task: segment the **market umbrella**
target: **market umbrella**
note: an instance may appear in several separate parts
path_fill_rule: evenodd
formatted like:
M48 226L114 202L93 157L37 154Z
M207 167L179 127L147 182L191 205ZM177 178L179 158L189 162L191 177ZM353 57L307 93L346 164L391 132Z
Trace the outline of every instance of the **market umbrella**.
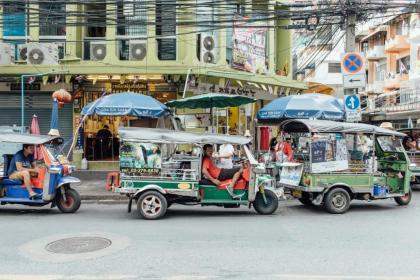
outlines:
M55 99L54 98L53 104L51 117L51 121L50 130L48 134L48 135L55 136L60 136L58 129L58 101Z
M187 108L191 109L208 108L218 108L233 107L237 107L241 105L252 103L256 101L256 99L249 97L245 96L228 94L216 93L207 93L199 95L172 101L166 102L167 106L175 108Z
M279 98L269 103L269 104L258 111L257 116L258 121L274 122L286 119L301 118L309 118L339 121L344 119L345 113L344 105L336 98L328 95L313 93L315 94L292 95Z
M33 135L40 135L40 131L39 122L37 115L34 114L32 118L30 130L30 133ZM42 160L43 158L42 152L40 150L38 146L35 150L34 157L34 159L38 160Z
M100 100L89 103L82 110L82 115L114 116L130 116L139 117L158 118L167 116L170 114L170 110L164 104L150 96L129 92L124 93L118 93L105 96L100 99Z
M236 107L247 104L256 102L256 99L250 97L238 95L217 93L208 93L199 95L172 101L166 102L166 105L170 107L177 108L202 109L210 108L211 110L210 114L211 118L211 125L213 128L213 108L217 108Z

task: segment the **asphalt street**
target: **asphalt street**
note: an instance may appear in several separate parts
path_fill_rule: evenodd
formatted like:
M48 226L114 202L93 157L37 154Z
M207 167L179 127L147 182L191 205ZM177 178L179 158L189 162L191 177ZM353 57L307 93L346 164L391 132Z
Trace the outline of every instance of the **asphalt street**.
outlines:
M281 202L277 214L270 216L261 216L247 208L233 209L193 206L172 206L164 219L156 221L147 221L137 218L136 211L128 215L125 204L84 204L76 214L62 214L56 209L43 208L37 209L18 206L0 206L0 279L171 279L169 280L187 279L420 279L420 191L415 191L412 203L406 207L400 207L392 200L373 202L354 202L349 212L343 215L331 215L318 208L302 206L298 201ZM97 238L96 243L73 246L53 243L68 238ZM100 246L104 241L108 247L92 252L81 252L93 245ZM50 250L61 249L59 254Z

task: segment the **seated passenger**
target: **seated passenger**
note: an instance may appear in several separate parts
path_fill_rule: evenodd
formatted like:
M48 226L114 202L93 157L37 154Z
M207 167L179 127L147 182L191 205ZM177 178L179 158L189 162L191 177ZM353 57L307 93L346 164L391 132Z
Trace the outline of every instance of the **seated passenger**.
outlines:
M213 146L209 144L205 144L203 148L204 152L202 167L202 173L204 178L210 181L216 185L220 185L220 182L225 180L232 179L231 183L229 185L228 190L231 195L233 195L233 188L234 186L241 176L244 168L230 168L232 169L219 168L215 165L212 159L213 150Z
M13 157L11 161L8 169L8 173L9 179L14 180L20 180L24 181L25 187L27 188L30 199L34 198L37 194L33 190L31 186L31 182L30 178L37 175L39 171L34 161L34 157L35 145L23 144L23 149L17 152Z

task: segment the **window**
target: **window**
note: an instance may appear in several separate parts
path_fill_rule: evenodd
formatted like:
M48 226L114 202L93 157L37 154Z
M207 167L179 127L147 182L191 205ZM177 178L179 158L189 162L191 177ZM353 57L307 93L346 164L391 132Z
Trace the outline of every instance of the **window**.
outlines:
M4 26L3 33L4 36L25 36L26 20L27 20L26 7L25 3L12 1L9 1L3 4L3 22Z
M49 1L44 2L40 1L39 4L39 18L40 32L40 36L66 36L65 24L66 25L65 7L65 3L56 3Z
M147 4L145 0L125 0L121 1L117 1L117 35L121 36L140 37L147 38Z
M369 43L366 41L365 40L362 44L362 52L366 52L365 53L368 51L369 47Z
M382 62L384 63L378 63L376 69L376 80L379 81L383 81L385 80L386 70L386 61Z
M158 55L158 60L176 60L177 51L176 50L177 45L176 42L176 0L156 0L156 31Z
M106 10L106 6L103 2L102 4L86 4L86 6L85 21L87 26L86 31L86 37L105 37L106 35L106 21L107 15Z
M397 66L396 73L401 74L408 74L410 70L410 56L407 56L397 60Z
M341 73L341 64L339 63L328 63L328 73Z

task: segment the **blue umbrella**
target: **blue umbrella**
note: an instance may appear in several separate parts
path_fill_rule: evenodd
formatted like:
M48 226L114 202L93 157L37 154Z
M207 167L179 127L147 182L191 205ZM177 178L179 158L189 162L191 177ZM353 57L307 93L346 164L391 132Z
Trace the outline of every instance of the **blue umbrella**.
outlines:
M105 96L95 102L95 101L88 104L82 109L82 115L114 116L128 116L141 117L158 118L170 115L170 109L157 100L152 97L140 94L126 92L128 93L118 93Z
M345 116L345 110L343 104L336 98L327 95L314 93L314 94L293 95L279 98L271 102L266 106L257 112L257 119L260 121L278 121L286 119L301 118L308 118L331 120L343 120Z
M55 99L54 98L53 104L51 116L51 121L50 130L48 134L50 135L59 136L58 125L58 101Z

